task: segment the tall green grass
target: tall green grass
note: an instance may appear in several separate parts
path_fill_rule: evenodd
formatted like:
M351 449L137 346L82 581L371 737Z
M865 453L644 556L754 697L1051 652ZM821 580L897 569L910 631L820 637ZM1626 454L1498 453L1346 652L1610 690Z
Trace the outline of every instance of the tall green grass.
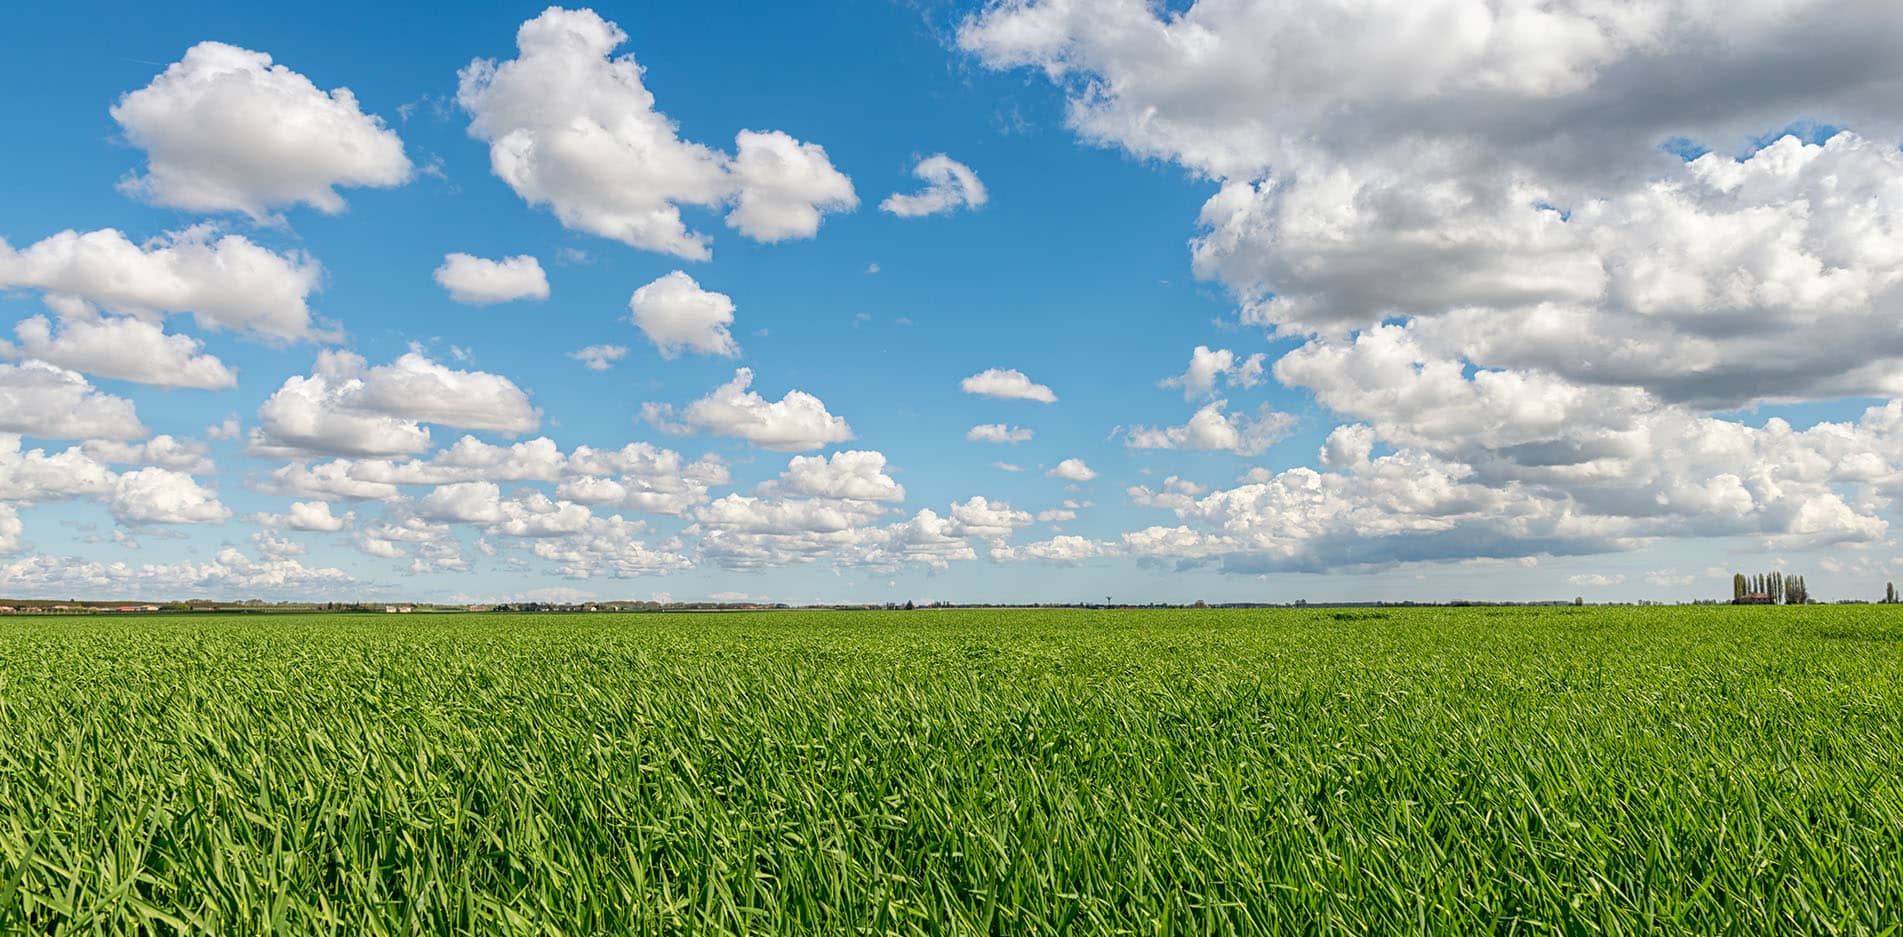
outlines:
M1903 611L1882 607L1553 610L788 613L723 615L0 619L0 933L644 934L653 933L1593 933L1876 934L1903 922Z

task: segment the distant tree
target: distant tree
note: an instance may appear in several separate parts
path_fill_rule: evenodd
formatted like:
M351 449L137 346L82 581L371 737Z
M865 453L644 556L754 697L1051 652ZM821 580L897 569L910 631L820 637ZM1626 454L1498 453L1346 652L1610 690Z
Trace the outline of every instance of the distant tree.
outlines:
M1886 584L1886 596L1884 600L1886 604L1896 604L1898 601L1898 596L1896 588L1892 581Z
M1191 607L1197 609L1206 609L1209 607L1206 601L1201 599L1198 599L1193 603Z
M1741 601L1748 591L1748 584L1745 575L1741 573L1734 573L1733 579L1734 595L1734 602Z
M1583 606L1583 596L1576 596L1573 602L1573 606Z
M904 604L903 609L907 611L911 611L915 609L914 601L909 600Z

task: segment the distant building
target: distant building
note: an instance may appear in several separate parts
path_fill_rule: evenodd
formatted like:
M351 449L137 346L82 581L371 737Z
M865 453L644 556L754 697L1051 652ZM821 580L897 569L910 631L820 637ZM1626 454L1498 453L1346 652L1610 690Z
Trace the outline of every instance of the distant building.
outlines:
M1733 604L1742 605L1770 605L1775 604L1769 594L1760 592L1756 593L1748 593L1734 600Z

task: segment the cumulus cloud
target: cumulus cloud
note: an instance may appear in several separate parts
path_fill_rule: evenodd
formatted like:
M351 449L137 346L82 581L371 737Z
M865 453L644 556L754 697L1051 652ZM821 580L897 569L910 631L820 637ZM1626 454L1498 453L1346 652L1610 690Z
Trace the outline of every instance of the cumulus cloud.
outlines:
M1525 9L1477 1L1443 4L1426 20L1415 3L1290 4L1277 0L1206 1L1168 10L1136 0L1029 0L992 6L962 24L958 43L991 68L1036 68L1069 96L1068 121L1084 140L1175 163L1220 185L1198 216L1191 263L1237 297L1240 318L1300 344L1273 367L1276 378L1346 419L1318 454L1326 473L1251 471L1243 486L1198 500L1172 491L1146 497L1181 514L1184 524L1127 533L1119 549L1145 560L1217 563L1236 572L1625 549L1663 537L1758 534L1775 543L1865 542L1883 534L1890 489L1884 407L1851 424L1749 426L1724 414L1759 402L1897 396L1903 342L1892 321L1903 297L1903 210L1902 125L1884 103L1903 82L1903 25L1884 4L1811 2L1725 10L1687 1L1617 10L1570 2ZM1199 348L1185 374L1165 382L1193 400L1245 382L1233 355ZM1189 439L1193 426L1139 431L1130 441L1180 445ZM1790 56L1833 65L1791 82ZM1811 119L1849 130L1779 130Z
M905 499L904 487L888 474L886 457L877 451L840 451L828 458L813 456L794 457L776 482L763 486L765 492L805 497L884 502L899 502Z
M353 405L362 388L363 359L347 352L323 352L311 376L291 376L258 410L259 426L253 430L251 449L258 454L338 453L356 455L388 455L420 452L430 445L430 431L411 419L373 411Z
M1097 473L1089 467L1083 460L1076 458L1067 458L1061 462L1047 473L1048 476L1075 482L1087 482L1097 477Z
M165 333L159 323L119 316L63 319L57 332L45 316L32 316L16 324L17 349L0 342L0 354L37 359L58 366L98 376L163 387L222 389L236 386L236 374L216 357L203 352L203 343L189 336Z
M718 458L710 455L691 462L677 452L637 441L616 450L602 450L584 446L577 447L567 461L565 478L556 490L559 497L588 505L616 507L650 513L678 515L709 500L709 489L730 483L729 471Z
M500 487L493 482L477 481L454 483L437 487L417 505L417 515L427 520L445 522L478 522L493 523L502 520Z
M349 528L355 520L355 512L346 512L340 515L333 514L330 504L320 501L292 502L285 514L258 514L250 516L252 521L268 528L312 532L337 532Z
M1213 350L1199 344L1193 351L1190 364L1183 374L1164 379L1158 386L1169 388L1182 388L1185 400L1214 396L1218 380L1226 380L1231 387L1250 388L1262 382L1266 357L1265 353L1255 353L1242 360L1227 349Z
M0 556L18 552L24 545L24 526L18 517L16 509L11 505L0 503Z
M678 269L635 290L629 301L633 321L657 348L663 358L673 359L683 351L727 357L736 357L741 351L728 330L734 319L735 305L727 295L703 289L692 277Z
M302 252L275 253L239 235L219 235L212 227L200 225L137 244L113 228L82 233L66 230L17 251L0 239L0 288L32 288L54 296L80 300L112 311L143 317L190 313L201 327L230 329L272 340L320 338L328 334L314 326L307 300L318 284L322 268Z
M553 482L560 502L677 515L708 501L710 488L730 483L726 466L714 455L689 462L677 452L637 441L619 449L599 449L583 445L566 454L545 436L504 446L485 443L467 435L452 445L423 458L396 460L377 458L336 459L314 465L294 464L275 470L261 488L274 493L327 501L346 500L400 501L404 487L430 486L440 508L430 512L470 520L468 511L450 512L444 500L480 491L490 503L501 499L500 482ZM493 510L488 519L504 518L505 506ZM453 487L485 482L481 487Z
M1607 587L1622 584L1626 577L1622 574L1578 574L1567 577L1567 582L1573 585L1595 587Z
M607 344L590 345L571 353L567 357L580 361L590 370L601 371L609 370L615 362L625 357L629 350L626 346Z
M1016 546L1000 544L992 547L989 555L994 562L1012 562L1035 560L1061 566L1075 566L1088 559L1117 555L1120 551L1117 544L1074 535L1059 535L1048 540Z
M824 213L853 211L859 203L849 178L832 167L825 150L816 144L803 143L780 131L741 131L736 137L736 154L728 169L735 191L734 206L725 223L753 240L770 243L816 235Z
M976 208L985 204L988 198L984 185L969 167L941 153L921 159L913 169L913 175L926 183L924 190L911 194L894 193L880 203L880 210L900 217L918 217L950 213L963 208Z
M85 439L137 439L149 435L149 430L139 421L132 401L100 392L78 373L38 361L28 361L18 365L0 364L0 433L17 433L46 438Z
M959 536L969 536L995 540L1010 536L1014 530L1031 525L1034 519L1029 512L1017 509L1005 502L991 500L983 496L973 496L965 501L953 503L950 507L950 517Z
M547 277L538 259L530 255L509 256L499 260L491 260L458 252L445 255L444 261L433 273L435 281L447 290L452 300L463 304L486 305L522 299L546 299L551 294Z
M690 568L694 564L669 541L649 546L644 524L614 516L592 518L578 531L563 536L539 538L529 547L532 555L556 565L562 574L573 579L606 578L633 578Z
M829 413L821 399L799 390L790 390L778 401L770 401L748 389L754 377L750 368L739 368L732 381L714 390L710 395L687 405L680 413L681 423L672 422L673 409L663 405L644 406L644 418L665 431L683 433L696 431L742 439L768 449L784 451L810 450L855 438L846 420Z
M1014 427L1002 423L977 425L968 430L966 437L968 441L976 441L1013 444L1030 440L1035 434L1030 428Z
M522 25L517 34L518 57L505 61L478 58L459 72L458 103L471 115L470 135L489 143L492 171L530 204L549 206L564 226L695 261L711 257L707 237L686 227L679 206L732 207L726 222L747 237L766 242L815 235L823 214L857 207L850 180L833 168L824 150L776 131L739 133L734 156L682 138L676 125L658 110L633 55L613 55L630 37L591 10L550 8Z
M1276 411L1264 404L1254 419L1226 414L1227 401L1218 399L1202 407L1182 426L1160 427L1133 427L1126 436L1126 445L1132 448L1153 449L1182 449L1212 451L1227 451L1242 455L1257 455L1287 435L1297 421L1292 415Z
M0 434L0 501L29 504L53 502L80 497L98 498L110 494L115 477L106 465L76 446L50 455L43 449L24 449L19 435Z
M219 523L231 518L232 512L219 501L215 493L184 473L157 467L150 467L122 474L115 480L108 504L113 516L121 522L129 524L151 524Z
M270 55L208 40L195 45L144 88L125 94L110 111L129 141L147 154L147 172L124 180L123 190L159 204L201 212L238 211L263 220L273 206L302 203L334 215L346 206L336 189L341 186L390 187L407 182L412 168L398 136L373 115L363 113L354 95L346 87L324 92L303 75L274 63Z
M28 556L0 567L0 580L10 583L21 595L59 597L77 594L121 594L130 589L157 595L208 594L223 598L249 598L261 594L307 594L310 590L335 588L355 581L346 573L333 567L309 567L291 557L255 559L228 547L204 564L185 561L168 564L133 565L120 562L108 563L47 555Z
M132 443L100 439L85 441L80 448L87 456L105 464L132 465L152 465L195 475L208 474L217 470L207 446L203 443L162 434L140 443Z
M1034 383L1023 373L1015 369L1005 369L991 368L961 380L961 388L964 393L1006 399L1021 399L1044 403L1054 403L1058 398L1048 386Z
M413 350L387 365L368 367L361 357L346 351L321 352L311 376L293 376L261 406L251 449L260 454L331 453L349 455L402 455L428 449L431 435L423 423L514 433L532 432L540 423L540 413L512 381L497 374L450 369Z

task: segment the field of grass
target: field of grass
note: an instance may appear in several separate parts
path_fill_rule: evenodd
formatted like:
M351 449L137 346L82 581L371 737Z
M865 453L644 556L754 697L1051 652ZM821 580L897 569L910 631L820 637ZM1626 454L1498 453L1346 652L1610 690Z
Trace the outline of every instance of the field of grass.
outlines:
M719 615L150 617L0 620L0 933L620 934L625 933L1886 933L1903 921L1903 607L1081 612L764 613Z

